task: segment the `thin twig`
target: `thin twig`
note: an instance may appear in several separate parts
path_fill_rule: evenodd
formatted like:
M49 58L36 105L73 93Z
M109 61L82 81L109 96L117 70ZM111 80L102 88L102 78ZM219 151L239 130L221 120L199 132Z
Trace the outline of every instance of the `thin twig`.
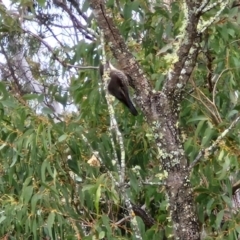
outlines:
M194 160L190 165L188 169L190 171L200 160L204 155L208 155L214 152L220 143L220 142L229 132L240 120L240 116L238 116L231 124L227 129L222 132L219 136L213 143L211 146L205 149L201 149L197 156Z
M22 29L25 33L27 33L31 35L40 41L41 41L42 44L46 46L48 50L52 53L54 58L63 66L65 67L78 69L83 70L90 69L94 69L98 70L98 67L92 66L88 66L72 65L67 63L63 60L58 57L50 45L39 36L33 33L28 30Z
M224 70L223 70L220 74L215 82L213 89L213 100L212 100L215 106L216 89L218 82L223 74L224 73L226 73L224 72L231 70L228 68Z

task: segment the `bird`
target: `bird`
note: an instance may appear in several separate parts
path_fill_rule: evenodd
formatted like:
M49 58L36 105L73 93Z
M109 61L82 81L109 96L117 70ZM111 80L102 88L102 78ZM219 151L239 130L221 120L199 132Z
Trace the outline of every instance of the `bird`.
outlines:
M130 111L132 115L136 116L139 114L138 113L131 100L129 95L128 86L128 76L122 71L116 68L108 61L107 60L107 64L110 70L110 80L107 87L109 93L112 95L124 104ZM104 72L104 68L102 64L101 63L99 68L100 72L102 78Z

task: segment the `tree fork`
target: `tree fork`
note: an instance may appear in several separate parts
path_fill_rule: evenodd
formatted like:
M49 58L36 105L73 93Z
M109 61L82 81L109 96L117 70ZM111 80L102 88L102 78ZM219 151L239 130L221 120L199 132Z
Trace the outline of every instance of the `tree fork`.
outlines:
M175 64L175 68L171 79L169 79L165 91L155 93L139 65L128 49L118 29L114 24L113 19L110 12L105 10L105 4L103 0L89 0L90 4L93 10L94 15L100 27L104 33L104 37L109 44L114 56L125 73L131 76L131 85L135 89L137 97L136 102L143 112L147 119L148 124L152 128L158 153L157 158L160 162L162 169L168 172L165 180L167 197L169 198L171 220L173 224L173 234L175 239L196 240L200 240L200 229L199 224L194 206L194 201L193 194L189 179L190 175L188 168L188 162L184 152L183 146L180 137L180 132L177 126L180 108L181 94L182 90L176 87L178 82L180 82L180 74L182 74L184 82L180 84L186 83L194 68L198 52L197 47L193 47L194 38L197 34L196 28L198 19L195 15L191 14L192 20L189 17L186 29L188 38L180 48L178 54L185 58L180 58L181 64ZM184 63L191 57L192 62L186 66L186 71L182 72L179 66L185 67ZM194 9L194 3L189 3L191 9Z

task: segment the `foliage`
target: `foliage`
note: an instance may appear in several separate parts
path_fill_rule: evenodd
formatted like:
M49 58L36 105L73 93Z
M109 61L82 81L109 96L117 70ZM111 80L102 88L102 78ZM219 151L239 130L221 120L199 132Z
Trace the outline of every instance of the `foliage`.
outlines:
M40 113L30 107L29 101L33 100L40 104L44 99L38 94L18 94L13 83L7 82L3 75L0 87L0 209L0 237L7 236L12 239L135 239L128 221L119 221L126 217L126 210L115 184L109 176L109 170L118 181L117 169L113 162L114 154L108 128L109 124L109 116L104 94L100 89L100 81L97 71L91 69L74 71L57 60L55 55L59 56L65 63L98 66L101 55L97 42L81 37L80 30L76 26L79 42L71 41L71 36L66 36L62 43L56 42L52 52L43 44L28 36L25 42L30 66L38 71L33 74L38 81L47 85L55 99L63 105L64 110L63 121L55 122L50 116L51 111L44 107ZM184 143L184 148L190 163L194 160L200 150L209 146L227 127L238 114L240 106L238 85L239 81L239 9L229 7L221 15L219 21L214 23L202 37L201 47L202 51L198 58L196 68L187 89L182 106L180 121ZM168 10L160 0L154 6L154 11L151 11L151 1L119 1L122 9L122 18L119 14L119 7L110 0L107 4L114 14L116 23L132 52L143 68L157 91L161 89L166 73L170 66L167 56L173 52L175 41L180 32L184 15L177 0ZM195 195L197 211L206 239L236 239L240 231L240 214L232 211L233 184L239 179L239 148L240 144L239 125L221 142L217 151L212 155L208 156L194 168L191 180ZM126 154L126 180L129 184L128 194L132 202L137 205L146 205L147 212L155 219L156 224L150 228L145 226L142 220L138 218L139 225L144 239L163 239L171 236L171 226L168 221L168 203L162 186L141 183L147 181L159 184L159 164L155 159L156 154L151 133L142 115L135 118L116 100L114 107L120 130L123 135ZM58 11L60 7L51 2L38 1L35 7L31 6L36 15L30 14L29 22L37 19L41 30L37 33L40 37L44 32L46 38L52 35L50 29L54 30L54 25L61 17L70 20L69 14L61 16ZM22 30L11 28L14 18L10 18L5 9L1 9L1 49L9 47L4 37L14 33L24 35ZM89 9L88 0L79 5L82 13L89 13L88 24L97 34L98 29ZM94 151L98 152L103 162L101 166L90 164ZM20 8L26 8L30 2L14 2ZM40 13L46 14L47 19L44 23L38 19ZM207 19L216 13L214 9L206 14ZM78 14L76 6L72 5L74 15ZM75 105L80 110L71 112ZM136 171L136 165L140 165L140 172ZM214 80L212 87L209 83L209 79Z

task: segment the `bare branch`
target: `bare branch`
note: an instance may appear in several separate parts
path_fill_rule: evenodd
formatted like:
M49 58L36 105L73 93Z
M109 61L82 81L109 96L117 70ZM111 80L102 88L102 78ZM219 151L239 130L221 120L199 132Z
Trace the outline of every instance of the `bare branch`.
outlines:
M72 65L67 63L63 60L58 57L50 45L39 36L33 33L28 30L21 29L25 32L31 35L37 39L44 45L46 46L49 51L53 54L54 59L58 61L61 65L65 67L78 69L82 70L93 69L98 70L98 67L92 66L88 66Z
M73 23L76 27L76 28L80 30L85 37L93 41L94 41L100 37L95 33L97 32L91 31L93 30L85 26L76 18L72 12L68 7L63 1L55 0L54 1L54 3L58 6L60 7L69 14L69 16L71 19Z

